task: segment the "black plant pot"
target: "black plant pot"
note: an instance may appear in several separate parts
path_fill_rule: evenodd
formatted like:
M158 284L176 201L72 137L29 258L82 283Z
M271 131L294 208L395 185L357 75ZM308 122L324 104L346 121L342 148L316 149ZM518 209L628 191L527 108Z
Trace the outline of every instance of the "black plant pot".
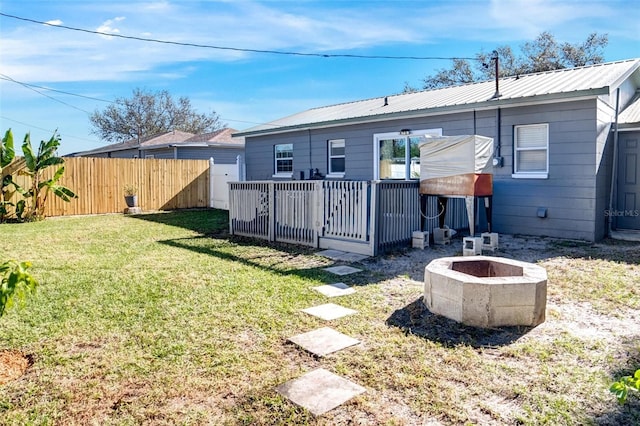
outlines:
M137 197L137 195L133 195L131 196L125 196L125 200L127 207L131 208L136 207L138 206Z

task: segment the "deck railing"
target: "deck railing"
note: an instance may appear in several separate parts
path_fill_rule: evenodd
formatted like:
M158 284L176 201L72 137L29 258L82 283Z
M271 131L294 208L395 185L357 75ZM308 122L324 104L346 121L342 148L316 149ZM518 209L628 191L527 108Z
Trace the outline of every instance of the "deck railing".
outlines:
M271 241L280 241L318 247L344 248L346 244L351 244L347 249L373 255L396 244L410 240L412 230L419 229L418 182L319 181L295 181L285 182L263 181L229 182L230 198L230 234L261 238ZM375 198L381 193L382 204L378 205ZM379 232L381 239L376 238Z
M434 197L428 197L426 213L420 210L419 182L415 181L293 181L282 182L267 181L229 182L230 198L230 234L261 238L271 241L279 241L318 247L341 249L371 255L376 255L410 243L413 231L421 229L421 222L429 232L438 224L437 216L440 211ZM464 226L466 214L463 204L450 200L445 221L455 227Z

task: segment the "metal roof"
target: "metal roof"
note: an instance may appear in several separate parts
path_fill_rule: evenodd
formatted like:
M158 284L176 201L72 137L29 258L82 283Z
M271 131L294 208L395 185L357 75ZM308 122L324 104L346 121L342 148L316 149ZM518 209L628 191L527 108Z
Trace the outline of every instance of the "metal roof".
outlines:
M629 106L627 106L619 116L618 119L619 124L635 124L640 123L640 92L634 99Z
M582 67L508 77L499 79L500 98L494 98L496 89L494 80L412 93L393 95L311 109L236 133L235 136L246 136L281 132L299 129L315 128L334 125L372 121L389 118L399 118L465 109L507 105L528 102L587 96L609 95L614 89L640 67L640 59L631 59L623 61L613 62Z

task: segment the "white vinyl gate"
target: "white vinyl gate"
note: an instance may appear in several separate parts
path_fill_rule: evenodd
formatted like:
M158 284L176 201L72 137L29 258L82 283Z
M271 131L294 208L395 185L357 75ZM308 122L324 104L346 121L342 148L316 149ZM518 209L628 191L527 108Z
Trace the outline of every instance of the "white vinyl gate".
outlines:
M210 184L209 207L218 209L229 210L229 182L244 181L244 165L242 160L242 156L238 155L235 164L216 164L214 158L210 158L210 166L209 170L210 176Z

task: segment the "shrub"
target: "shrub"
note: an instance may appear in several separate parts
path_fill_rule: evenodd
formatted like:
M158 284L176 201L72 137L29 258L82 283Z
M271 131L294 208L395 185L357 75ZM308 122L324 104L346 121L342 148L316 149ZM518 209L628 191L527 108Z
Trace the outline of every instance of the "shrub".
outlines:
M23 262L19 263L13 260L9 260L0 264L0 275L1 279L0 286L0 317L18 301L22 304L25 300L26 296L34 292L38 284L36 280L27 269L31 267L31 262Z

